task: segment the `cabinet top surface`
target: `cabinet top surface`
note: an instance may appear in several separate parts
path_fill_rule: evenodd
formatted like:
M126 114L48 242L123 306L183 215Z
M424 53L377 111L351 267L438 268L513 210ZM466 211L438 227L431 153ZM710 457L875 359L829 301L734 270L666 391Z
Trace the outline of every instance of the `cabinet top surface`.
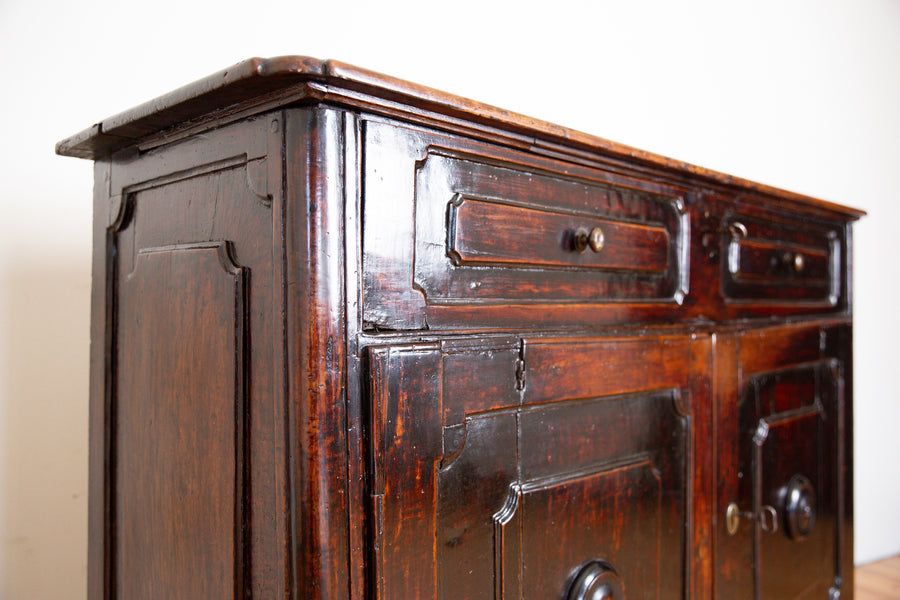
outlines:
M512 136L537 148L571 148L581 153L629 161L726 186L777 197L791 202L816 206L852 218L863 216L864 211L797 194L682 162L492 106L333 60L322 60L298 55L269 58L251 58L102 121L58 143L55 151L61 155L90 159L100 159L149 139L160 138L167 132L194 123L199 124L236 114L247 115L298 102L326 102L367 108L371 110L387 109L413 116L426 116L432 122L437 119Z

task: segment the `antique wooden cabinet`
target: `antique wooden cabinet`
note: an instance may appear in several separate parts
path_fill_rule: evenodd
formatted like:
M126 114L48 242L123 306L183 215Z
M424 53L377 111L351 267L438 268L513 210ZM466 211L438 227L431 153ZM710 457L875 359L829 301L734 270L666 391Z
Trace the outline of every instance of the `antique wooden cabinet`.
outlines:
M851 223L860 211L754 184L335 62L286 57L253 59L105 121L57 145L59 154L95 159L91 410L89 595L92 600L170 598L647 600L651 599L798 600L852 597Z

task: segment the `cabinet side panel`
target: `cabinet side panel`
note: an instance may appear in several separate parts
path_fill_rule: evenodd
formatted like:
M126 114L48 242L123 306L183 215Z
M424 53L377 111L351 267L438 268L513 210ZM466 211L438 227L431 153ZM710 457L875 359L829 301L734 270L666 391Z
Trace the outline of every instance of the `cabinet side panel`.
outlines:
M111 282L109 281L110 265L108 235L108 215L110 211L110 201L107 182L109 178L110 163L106 161L97 161L94 167L94 179L91 315L89 440L88 560L88 584L87 597L91 600L103 600L108 597L107 585L110 560L110 550L107 531L109 502L107 468L108 463L107 438L110 428L107 416L108 385L107 354L109 346L109 319Z
M91 408L91 479L89 593L91 600L172 597L283 597L286 539L279 439L283 439L276 352L281 349L276 320L282 313L274 293L277 239L273 234L273 202L280 199L281 146L276 113L270 118L242 121L206 134L142 153L117 156L96 172Z
M120 285L117 351L116 509L117 591L124 598L236 598L242 596L243 444L245 301L244 272L232 264L223 245L201 245L144 253L137 257L135 271Z

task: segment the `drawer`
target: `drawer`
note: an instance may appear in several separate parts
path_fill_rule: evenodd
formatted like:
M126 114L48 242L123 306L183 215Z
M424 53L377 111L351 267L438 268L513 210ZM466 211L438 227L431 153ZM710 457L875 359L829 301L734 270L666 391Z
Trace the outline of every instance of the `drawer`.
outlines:
M679 303L687 289L687 230L681 198L648 192L638 187L576 178L563 173L541 172L533 164L502 162L487 156L465 156L432 148L418 170L416 192L416 246L414 279L430 304L513 302L613 302L635 300Z
M433 132L413 130L382 122L366 121L362 130L363 146L361 249L363 325L368 331L486 327L566 326L637 321L673 320L682 309L689 282L689 201L683 189L634 174L591 167L465 139L450 139Z
M734 214L725 221L723 246L726 250L722 256L722 291L726 301L832 306L837 304L841 291L841 230L797 220L769 220Z
M561 268L602 269L624 273L664 275L669 263L670 236L666 228L659 225L633 223L599 218L595 215L563 212L501 203L487 199L460 195L450 203L448 211L448 256L456 266L500 266L510 268Z

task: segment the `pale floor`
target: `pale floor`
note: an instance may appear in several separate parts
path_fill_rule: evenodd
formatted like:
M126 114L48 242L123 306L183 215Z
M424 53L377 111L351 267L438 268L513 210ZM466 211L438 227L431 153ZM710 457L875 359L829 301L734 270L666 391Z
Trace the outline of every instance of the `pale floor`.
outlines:
M900 600L900 555L883 560L857 567L855 571L855 600Z

